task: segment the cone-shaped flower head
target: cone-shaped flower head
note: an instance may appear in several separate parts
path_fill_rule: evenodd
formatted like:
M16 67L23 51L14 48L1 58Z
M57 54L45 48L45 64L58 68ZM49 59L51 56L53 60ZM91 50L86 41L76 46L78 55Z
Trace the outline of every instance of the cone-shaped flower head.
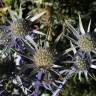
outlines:
M9 20L8 19L9 25L10 26L0 26L0 29L2 29L6 32L2 33L6 35L4 37L6 38L3 38L3 40L8 39L10 37L11 40L10 41L8 40L6 40L10 42L8 42L7 47L9 47L5 49L7 49L17 44L16 40L18 39L19 41L23 39L25 39L26 36L31 34L31 35L35 33L36 34L40 34L45 35L43 33L33 29L32 27L32 23L36 20L40 18L40 17L46 13L47 12L41 12L41 13L34 16L33 17L29 16L28 16L25 18L21 17L23 16L22 13L23 15L22 9L20 4L19 12L13 12L9 7L8 11L10 15L11 19L10 17L11 21Z
M76 74L74 73L78 74L80 82L82 80L81 76L82 77L81 73L82 75L83 73L87 81L89 80L88 75L92 77L90 71L89 73L89 69L94 68L95 70L96 66L94 64L95 59L93 59L90 57L91 56L86 53L80 50L79 51L77 50L76 49L74 45L72 43L71 41L71 47L74 54L74 56L72 55L70 56L72 59L68 61L65 61L65 63L71 64L71 69L68 69L67 72L70 72ZM66 72L65 70L64 72Z
M11 23L10 21L10 30L12 31L12 35L15 36L17 36L17 38L20 37L18 38L23 37L27 35L31 32L35 32L33 30L35 29L32 29L32 22L33 22L38 19L47 12L41 12L41 13L34 16L35 17L28 16L25 18L22 17L23 15L22 9L20 4L19 12L20 13L16 15L16 13L15 15L13 11L9 9L9 13L11 17L12 21ZM39 35L39 32L38 33Z
M33 58L34 58L34 62L36 65L36 66L40 67L44 67L49 66L54 63L54 59L52 53L48 50L43 48L39 48L37 51L36 53L35 51L35 54Z
M32 29L30 25L32 24L29 25L30 22L31 24L30 20L28 23L28 20L24 19L26 20L22 19L19 19L21 20L18 20L10 25L10 28L12 32L12 35L18 37L23 37L27 35L29 31L32 31Z
M78 44L81 50L82 50L86 52L91 52L94 48L94 46L92 40L90 40L87 36L83 35L81 35L79 39Z
M91 21L91 19L88 25L87 32L84 31L86 30L84 30L80 15L79 16L79 30L77 30L67 22L66 23L66 24L68 27L73 33L76 38L71 37L67 37L70 38L70 39L72 42L73 43L77 46L75 47L78 48L83 51L86 52L91 53L89 52L95 51L95 44L94 39L93 39L90 31Z
M58 51L56 51L55 47L51 47L48 41L46 41L45 37L42 41L42 39L37 40L37 42L34 42L33 39L27 36L26 38L28 38L28 43L25 39L24 42L28 45L25 45L31 47L27 50L29 50L29 55L25 56L27 55L25 53L24 57L30 60L30 63L27 63L23 65L20 69L20 73L24 74L24 72L26 72L29 68L32 69L27 78L30 77L30 78L34 77L36 80L34 81L33 79L33 81L35 85L34 85L36 90L39 88L36 88L40 85L50 91L53 92L53 90L56 90L59 85L61 80L59 71L63 69L62 65L59 64L62 64L61 60L60 60L63 55L60 53L59 55ZM22 54L21 56L23 57ZM57 88L56 86L57 83Z
M74 72L78 73L79 79L81 82L81 75L83 72L87 81L88 81L88 76L89 70L91 63L91 61L87 59L89 59L91 59L86 57L86 54L83 53L81 54L82 53L78 54L78 52L74 58L75 60L74 59L74 64L73 64L76 71Z
M77 70L81 70L86 68L86 60L84 60L78 56L77 57L75 63L77 68L79 69Z

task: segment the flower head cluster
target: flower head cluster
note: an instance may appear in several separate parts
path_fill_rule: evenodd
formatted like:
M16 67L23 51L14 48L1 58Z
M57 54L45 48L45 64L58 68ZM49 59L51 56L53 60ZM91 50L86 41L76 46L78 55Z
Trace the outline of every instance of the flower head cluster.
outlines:
M77 46L75 47L80 49L80 50L88 53L96 51L95 50L95 45L94 40L91 34L90 29L91 24L91 20L90 20L87 30L87 32L84 31L86 30L84 30L80 15L79 16L79 29L77 30L67 22L66 23L66 24L68 27L73 33L76 38L76 39L70 37L70 40L73 41L71 42Z
M23 64L21 68L20 66L19 72L20 70L20 73L26 76L26 71L28 71L28 69L31 69L29 73L28 75L27 73L27 78L34 78L33 81L34 82L32 86L32 87L36 89L34 92L37 91L39 91L39 88L42 87L43 87L48 90L52 92L53 93L56 88L57 90L56 86L58 87L62 79L60 79L60 75L61 76L59 72L61 69L62 71L63 66L59 64L63 63L59 60L63 57L63 54L60 53L59 55L58 52L55 51L55 47L53 48L51 48L50 44L46 39L48 38L44 37L47 38L42 40L41 39L39 40L38 38L37 42L33 42L32 38L27 39L30 41L28 41L24 40L24 41L27 45L27 46L31 47L28 50L30 54L26 56L26 54L22 56L21 54L21 59L25 58L29 59L30 62L28 63ZM20 62L19 63L20 65Z
M87 60L91 58L86 57L86 54L82 53L83 54L77 53L75 57L73 58L76 59L72 61L74 62L73 65L72 71L73 70L75 69L75 72L78 74L80 82L81 80L81 74L84 73L86 79L88 82L88 79L89 69L92 61L90 59L89 61Z
M89 71L90 68L96 68L96 66L92 64L94 64L95 59L92 59L90 54L93 49L94 51L94 45L90 34L89 34L91 22L89 23L88 30L87 34L83 33L85 32L82 26L82 24L80 16L79 15L79 19L80 31L75 30L68 22L67 25L69 29L73 32L76 37L77 41L73 38L67 36L70 40L71 48L66 50L65 49L65 53L59 53L59 51L53 52L53 49L56 50L56 46L59 40L62 33L56 38L54 45L54 47L53 48L47 40L48 39L46 35L44 37L42 36L41 35L39 39L38 37L36 41L34 41L32 37L28 36L26 36L26 39L23 39L24 44L26 45L26 49L28 53L28 54L25 53L23 54L24 55L15 53L14 58L15 56L15 62L17 66L18 64L18 69L16 69L20 72L18 76L17 74L16 77L20 81L18 82L22 84L21 88L22 90L26 95L33 94L37 96L40 94L38 94L41 87L42 87L48 90L54 95L51 96L56 96L56 95L60 90L67 80L75 74L78 74L79 79L81 82L83 76L85 77L87 81L89 80L88 76L91 75ZM67 57L67 61L64 60L66 60L64 56L66 53L67 51L68 54L71 58L69 61ZM17 24L18 28L18 30L13 31L15 32L13 35L17 36L15 31L21 30ZM68 64L72 66L69 69L65 67ZM68 52L71 50L75 54L69 53ZM23 62L21 65L21 61L23 61ZM16 79L15 79L17 83L18 83ZM28 82L28 84L25 83ZM21 36L20 34L19 36ZM62 76L62 80L61 78ZM33 89L35 90L32 90Z
M47 12L43 12L32 17L31 16L27 16L26 18L21 17L23 16L21 5L20 4L19 12L16 13L14 12L9 8L8 11L10 15L11 19L10 17L11 21L9 19L8 22L9 22L8 26L4 25L1 26L0 24L0 30L1 28L4 32L3 33L4 38L3 36L2 42L0 42L0 45L2 43L6 44L4 43L7 43L7 47L4 49L7 49L13 46L18 46L17 42L17 38L19 41L23 41L21 40L26 38L25 37L28 35L32 36L31 35L36 33L37 34L43 34L41 32L37 31L36 30L32 28L32 23L36 21L38 19ZM10 41L9 39L10 37Z
M72 68L71 68L72 70L71 71L75 69L74 73L75 72L78 73L79 77L79 80L81 80L81 75L83 72L85 76L88 81L88 75L90 75L89 70L91 68L95 69L96 68L96 64L95 66L94 63L95 59L93 58L92 57L91 52L95 53L95 41L93 41L94 39L93 40L91 33L90 34L91 19L88 26L87 33L85 31L83 27L80 15L79 16L79 30L77 30L67 22L66 23L67 26L74 35L73 37L73 34L71 38L71 36L68 36L66 37L70 39L70 43L71 47L70 50L68 49L66 49L70 51L67 52L72 51L73 51L74 55L75 56L70 56L72 57L72 61L70 60L65 63L69 63L73 64ZM74 37L75 35L75 39Z
M54 64L54 59L52 53L49 53L51 52L47 49L41 48L39 48L35 54L33 58L33 60L37 67L46 67L52 65L50 64Z
M80 48L82 49L80 50L84 50L86 52L90 52L94 49L94 45L92 41L93 40L91 40L87 37L84 35L85 36L81 35L78 42L80 43L78 43Z
M2 52L1 53L1 57L5 60L2 55L2 54L7 58L5 55L7 49L12 49L12 53L8 52L7 56L11 57L10 54L12 54L12 64L15 63L16 67L14 73L12 69L12 71L10 82L7 82L5 89L9 92L8 88L14 87L10 85L12 84L16 86L18 90L14 89L14 93L18 93L19 95L23 93L26 96L39 96L39 91L42 87L48 90L52 93L52 96L56 96L59 91L69 78L70 78L75 74L79 75L78 76L80 81L81 81L83 76L85 77L87 81L89 80L88 75L92 76L91 75L89 71L90 67L96 69L96 65L94 65L94 61L96 61L96 59L92 58L92 56L91 52L95 53L96 56L95 48L95 44L91 35L90 29L91 23L91 19L88 26L87 32L86 33L83 27L80 15L79 16L79 30L77 30L67 22L65 22L63 30L64 31L65 26L66 24L68 29L72 32L72 36L68 36L62 33L65 33L61 32L51 43L50 39L49 41L49 31L47 35L34 29L32 24L43 15L47 12L43 12L33 17L29 16L25 18L23 18L21 5L20 4L19 12L14 13L9 7L8 11L11 17L8 24L3 26L0 25L0 47L3 43L4 47L4 51ZM57 48L59 43L59 45L62 43L58 41L60 40L61 36L66 36L70 41L69 45L71 45L71 48L65 50L61 49L62 47ZM19 93L19 88L23 92ZM57 50L59 50L59 49L64 51L61 52ZM70 58L65 57L68 55Z
M10 25L11 32L12 30L12 35L18 37L23 37L27 35L29 31L32 31L32 29L30 25L28 24L32 22L29 21L28 23L28 20L24 19L26 20L22 19L19 19L21 20L16 20L16 22L15 22Z
M54 70L55 73L58 74L58 72L56 72L53 68L56 67L61 67L55 63L56 61L56 53L52 52L51 49L46 46L46 45L42 47L43 46L38 46L37 48L37 44L34 48L36 49L33 50L32 48L32 53L33 53L35 54L31 54L34 56L31 57L31 56L27 58L32 58L31 59L33 63L34 64L30 64L35 67L35 70L37 67L38 70L43 69L45 72L49 70L53 71L51 70ZM48 43L48 42L47 41L47 43ZM33 52L33 51L34 51L35 52ZM27 65L27 64L26 63L26 65ZM48 69L48 70L47 70L47 69Z
M76 61L76 65L79 70L82 70L86 68L86 61L82 59L78 56L77 55Z

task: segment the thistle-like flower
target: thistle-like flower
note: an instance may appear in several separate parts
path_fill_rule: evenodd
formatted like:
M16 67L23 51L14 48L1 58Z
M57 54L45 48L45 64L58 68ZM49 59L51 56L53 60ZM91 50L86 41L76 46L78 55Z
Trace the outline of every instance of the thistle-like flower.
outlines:
M29 48L30 50L28 51L30 51L29 55L25 56L27 55L22 55L21 53L21 59L23 59L23 57L28 59L31 61L27 64L24 64L20 69L19 67L20 73L24 75L24 73L28 72L29 69L31 69L31 71L28 77L26 78L32 78L32 77L34 78L32 82L33 85L30 87L34 87L35 91L34 90L34 94L37 94L39 90L40 85L41 86L45 88L53 93L54 93L54 89L55 90L58 88L59 84L63 83L61 81L63 78L61 80L60 76L59 71L62 70L62 62L58 59L62 59L61 58L63 55L58 53L55 49L54 47L54 49L52 48L51 47L49 43L49 42L44 39L45 40L37 40L37 44L36 42L32 42L34 41L29 37L27 37L29 41L29 42L25 40L24 41L27 45L27 46L31 47ZM17 62L18 64L18 60L21 61L18 58ZM57 55L59 54L59 56ZM35 82L34 80L35 78Z
M33 28L32 30L32 22L36 21L38 19L47 12L43 12L39 14L38 14L35 16L31 18L32 17L28 16L25 18L22 17L22 9L20 4L19 14L17 15L15 15L9 8L9 11L12 21L10 24L10 29L12 33L11 34L16 38L25 37L23 36L29 35L30 32L34 32L35 33L36 29L35 32ZM39 35L39 32L38 33ZM43 33L42 32L42 34L43 34Z
M88 74L90 73L88 73L90 66L91 61L88 62L89 57L88 59L84 53L81 54L77 53L75 57L74 56L73 60L74 58L73 63L74 61L73 66L75 67L72 67L72 70L75 70L75 73L77 73L79 77L80 82L81 80L81 74L84 73L86 79L88 82Z
M92 35L90 31L91 21L91 19L88 25L87 32L84 31L86 30L84 30L80 15L79 16L79 30L77 30L67 22L66 23L66 24L70 30L72 33L73 31L74 36L70 37L71 36L65 36L68 37L70 39L71 43L73 43L75 47L76 50L80 52L80 51L85 53L91 57L89 58L92 58L91 53L91 52L95 54L96 54L96 49L95 48L96 44L95 46L94 36L93 38ZM95 65L91 65L93 69L93 66L96 70L96 66ZM70 49L71 51L71 48Z
M71 55L73 54L69 55L71 58L71 60L63 61L67 64L71 64L71 69L68 69L67 71L67 69L63 71L60 72L60 74L67 73L79 74L78 75L80 82L82 79L81 80L82 75L80 74L84 74L85 77L87 81L89 80L88 76L91 76L92 77L91 73L88 71L93 67L91 66L96 66L94 65L93 65L95 60L96 59L91 59L89 55L88 54L84 52L79 50L80 51L76 50L76 49L72 43L70 40L71 44L72 50L74 54L74 56Z
M66 24L68 27L73 33L76 39L69 37L71 41L75 44L76 44L76 48L77 47L81 50L85 52L89 52L89 53L93 51L95 51L94 43L95 43L93 40L93 39L90 32L91 20L90 20L87 30L87 31L86 33L83 27L80 15L79 16L79 30L77 30L67 22L66 23Z
M8 10L12 20L10 21L8 20L10 24L9 26L0 26L0 29L2 29L6 32L4 32L5 36L3 37L6 37L2 40L4 41L3 43L5 42L6 44L5 40L6 41L9 41L7 45L7 49L6 47L7 50L9 46L11 47L17 44L18 45L16 41L18 38L19 41L23 39L25 39L23 38L27 36L25 35L30 35L31 34L32 36L32 33L41 34L43 34L44 36L44 34L40 32L35 30L35 29L32 28L32 22L33 22L38 19L47 12L43 12L39 14L38 14L35 16L31 18L31 16L28 16L25 18L22 17L22 9L20 4L19 13L20 14L13 12L11 9L10 11L10 7ZM10 36L10 41L8 39Z
M47 68L45 67L50 67L52 63L53 65L54 63L54 59L52 53L47 49L43 48L39 48L35 53L33 59L35 65L40 68L44 67Z

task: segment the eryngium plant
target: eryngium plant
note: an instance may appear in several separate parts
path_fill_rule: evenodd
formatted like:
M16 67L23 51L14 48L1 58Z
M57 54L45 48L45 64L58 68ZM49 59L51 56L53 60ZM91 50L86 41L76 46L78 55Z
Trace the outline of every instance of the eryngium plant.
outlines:
M86 30L84 30L80 15L79 16L79 30L77 30L71 25L67 22L66 23L66 24L71 32L75 35L73 36L65 36L70 39L70 40L73 44L74 45L76 50L79 51L81 51L87 54L87 56L88 54L91 59L92 57L91 53L92 53L96 54L96 47L95 49L96 43L95 45L96 42L94 41L94 37L92 37L92 34L90 30L91 24L91 19L88 25L87 32L84 31ZM95 65L91 65L91 67L96 69L96 66Z
M73 45L71 41L70 40L71 47L74 54L74 56L71 54L68 56L71 57L71 60L64 61L64 63L68 64L69 66L71 63L71 67L69 69L65 69L65 70L60 72L60 74L67 73L73 73L74 75L78 75L79 80L81 81L82 79L82 73L88 82L89 80L88 76L90 76L94 79L90 72L90 69L95 67L91 67L96 65L93 65L95 60L95 59L90 58L90 56L86 53L80 50L79 51L77 50L76 49L74 45Z
M12 11L9 7L8 11L10 15L11 19L10 17L11 21L9 19L8 22L9 20L9 25L8 26L4 25L0 25L0 29L3 29L4 30L3 35L4 33L2 41L0 44L2 43L6 44L7 47L4 49L7 49L17 44L18 46L19 44L18 45L16 41L18 38L19 41L25 38L27 36L25 35L30 35L31 34L32 35L34 33L39 34L43 34L41 32L37 31L36 30L32 28L32 23L36 21L38 19L47 12L43 12L32 17L30 16L28 16L25 18L22 17L22 9L20 4L19 12L16 12Z
M30 88L27 90L31 90L33 93L34 94L39 94L39 88L42 87L48 90L49 90L53 95L55 90L59 89L59 85L62 84L61 80L63 80L63 76L61 79L61 76L59 72L59 71L63 69L64 70L62 65L63 65L60 59L64 56L60 53L60 55L55 49L55 48L50 46L49 42L45 39L39 38L40 39L36 41L38 42L33 42L32 37L31 39L28 35L27 37L29 41L29 42L25 40L24 41L26 45L26 47L29 47L28 52L29 50L29 54L27 55L25 54L21 55L23 54L19 55L23 61L25 57L26 58L29 59L30 62L27 63L27 62L21 66L20 62L19 62L19 63L21 67L19 69L20 73L19 75L21 79L22 80L24 81L22 77L22 73L24 77L24 75L26 75L26 71L27 73L29 69L31 69L29 73L25 76L27 79L32 79L31 82L32 82L30 86L26 88ZM17 64L18 62L19 59L19 61L21 60L18 58L17 58L18 60L16 60L15 61L18 61L16 62ZM33 88L34 88L34 91L30 89ZM27 93L27 94L28 95L30 92ZM33 96L37 96L39 95L35 95ZM55 96L54 94L53 96Z
M71 31L72 31L74 35L77 40L73 39L75 38L70 38L70 39L72 42L73 43L77 45L76 47L81 48L79 49L85 52L89 52L94 51L94 42L91 40L93 40L91 36L90 29L91 23L91 19L88 26L87 32L86 33L83 27L80 15L79 16L79 30L77 30L67 22L66 23L66 24Z

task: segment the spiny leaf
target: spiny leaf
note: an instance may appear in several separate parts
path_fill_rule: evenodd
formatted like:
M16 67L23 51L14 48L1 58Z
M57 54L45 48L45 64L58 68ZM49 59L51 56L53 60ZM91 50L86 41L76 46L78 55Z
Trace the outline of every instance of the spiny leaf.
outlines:
M31 18L30 17L30 21L34 22L35 21L45 14L46 12L47 11L40 13L36 15Z
M79 25L81 34L84 35L85 34L85 30L84 30L83 26L80 15L79 16Z

